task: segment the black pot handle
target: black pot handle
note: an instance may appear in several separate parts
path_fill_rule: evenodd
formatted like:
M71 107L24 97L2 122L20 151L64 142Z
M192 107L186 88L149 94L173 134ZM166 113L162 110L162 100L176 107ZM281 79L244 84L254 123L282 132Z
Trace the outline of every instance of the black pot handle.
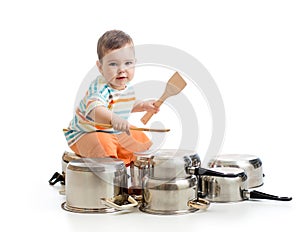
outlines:
M265 199L269 200L286 201L291 201L292 199L292 197L281 197L273 195L268 194L254 190L249 192L250 196L250 199Z
M199 176L205 175L209 176L226 177L238 177L239 175L240 174L235 174L231 173L227 174L211 170L199 167L194 168L192 171L188 172L190 173Z
M60 181L60 183L64 185L65 183L65 177L61 174L57 172L55 172L48 182L50 185L54 185L58 182Z

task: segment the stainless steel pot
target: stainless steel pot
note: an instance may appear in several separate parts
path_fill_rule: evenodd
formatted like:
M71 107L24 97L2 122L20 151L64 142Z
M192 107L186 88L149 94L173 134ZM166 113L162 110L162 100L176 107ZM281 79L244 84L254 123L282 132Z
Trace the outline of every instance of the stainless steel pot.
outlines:
M136 206L137 202L132 198L125 194L125 190L127 187L127 175L126 168L122 160L111 158L83 158L70 161L67 166L66 173L66 202L62 203L62 208L71 212L90 213L103 213L114 212L117 210L127 209Z
M142 182L144 178L144 177L148 176L149 172L150 164L150 160L152 156L152 152L150 151L146 151L144 152L140 152L134 153L134 162L131 162L130 167L130 173L131 185L129 188L129 194L134 195L136 199L137 199L141 200L142 190Z
M157 151L149 151L134 153L135 161L131 163L130 170L131 181L131 185L130 189L132 193L141 194L143 178L147 177L163 179L184 178L189 176L192 174L187 173L187 167L200 167L201 161L199 155L193 151L187 150L166 149L162 149Z
M149 157L147 157L148 173L142 180L142 188L143 192L140 210L147 213L156 214L162 214L166 215L173 214L178 214L194 212L200 209L207 209L209 206L209 201L197 197L198 181L197 177L189 172L189 168L199 168L201 164L200 158L197 153L187 150L164 149L156 152Z
M54 185L58 182L60 182L63 186L62 185L62 190L60 190L60 194L65 194L64 186L65 184L65 178L66 168L69 162L73 160L80 159L81 157L72 152L65 151L62 157L61 166L62 164L62 173L60 174L59 172L55 172L48 182L49 182L50 185Z
M77 160L83 158L79 156L73 152L65 151L63 155L62 154L62 159L61 163L62 167L62 174L65 175L68 163L73 160Z
M263 175L264 177L262 166L262 162L258 157L254 155L242 154L223 154L221 155L215 159L209 161L208 166L212 168L217 167L229 167L240 168L244 170L248 178L247 180L248 182L248 188L252 188L257 187L263 185Z
M144 184L143 197L143 201L140 207L140 211L148 213L153 214L169 215L176 214L182 214L196 211L200 209L207 209L209 206L209 201L200 198L196 198L197 188L197 177L193 175L186 178L176 178L172 180L168 181L164 179L145 178L143 184Z
M168 180L176 178L186 178L192 175L187 170L192 167L200 167L201 161L199 155L193 151L187 150L165 149L164 150L160 150L154 154L151 158L150 163L149 177L156 179L168 179Z
M200 196L212 202L237 202L245 200L256 199L263 199L283 201L289 201L293 198L287 197L280 197L264 193L257 191L247 191L248 185L247 180L247 176L244 170L239 168L221 167L217 167L210 170L225 174L223 176L203 175L201 177L201 194Z

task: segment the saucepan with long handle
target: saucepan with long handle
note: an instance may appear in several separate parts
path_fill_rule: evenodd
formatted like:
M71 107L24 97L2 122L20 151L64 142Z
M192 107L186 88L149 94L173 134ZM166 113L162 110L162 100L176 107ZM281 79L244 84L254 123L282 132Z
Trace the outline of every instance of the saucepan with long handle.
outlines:
M215 175L206 175L205 173L201 175L200 186L201 191L199 193L200 197L204 198L212 202L237 202L245 200L258 199L272 200L281 201L289 201L293 199L290 197L281 197L257 191L250 191L246 188L248 188L247 176L244 170L240 168L219 167L210 169L219 173L223 173L225 176Z

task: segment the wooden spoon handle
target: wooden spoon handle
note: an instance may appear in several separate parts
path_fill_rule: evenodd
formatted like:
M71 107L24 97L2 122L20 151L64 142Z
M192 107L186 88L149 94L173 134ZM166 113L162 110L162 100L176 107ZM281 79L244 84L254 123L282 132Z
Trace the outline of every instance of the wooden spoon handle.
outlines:
M144 116L140 119L143 124L146 125L153 115L154 114L150 112L146 112L148 113L144 114Z
M80 120L78 121L82 124L87 124L95 126L98 126L109 129L110 128L112 128L112 126L113 125L109 124L98 123L90 121L84 121Z
M131 127L128 129L132 130L141 131L158 132L168 132L171 130L169 129L157 129L145 128ZM93 125L96 126L94 125L100 126L106 128L112 128L112 125L108 124L97 123L88 121L84 121L80 120L80 123L85 124Z
M142 131L155 132L168 132L171 130L169 129L158 129L144 128L140 128L130 127L130 130ZM87 132L85 133L98 132L104 132L100 130L96 130L94 131ZM64 133L65 132L69 131L69 129L65 128L63 128Z
M140 120L145 126L151 118L154 114L155 113L148 112L144 114L144 115ZM163 97L163 96L153 104L157 107L160 107L163 103L164 102Z
M148 128L144 128L130 127L130 130L142 131L155 132L168 132L171 130L169 129L156 129Z

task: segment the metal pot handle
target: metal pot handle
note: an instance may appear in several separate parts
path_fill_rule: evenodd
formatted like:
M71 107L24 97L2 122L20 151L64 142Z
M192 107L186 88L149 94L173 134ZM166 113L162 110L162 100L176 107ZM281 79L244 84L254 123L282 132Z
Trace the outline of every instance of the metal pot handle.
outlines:
M187 169L187 173L190 174L198 176L206 175L207 176L212 176L223 177L227 177L232 178L237 177L240 175L238 174L229 173L227 174L223 173L207 169L199 167L188 167Z
M138 203L133 197L129 196L128 197L127 201L131 203L130 204L120 205L119 205L115 203L114 202L115 198L108 199L106 198L101 198L101 199L104 203L107 206L113 208L117 210L128 210L133 208L134 207L138 205Z
M195 198L193 199L188 201L188 206L196 209L200 209L205 210L209 207L210 203L208 200L201 198Z
M281 197L269 194L268 194L254 190L252 191L244 191L244 193L243 194L246 199L264 199L269 200L286 201L291 201L292 199L292 197Z
M57 172L55 172L48 182L50 185L54 185L58 182L60 181L63 186L65 183L65 177L64 175Z

